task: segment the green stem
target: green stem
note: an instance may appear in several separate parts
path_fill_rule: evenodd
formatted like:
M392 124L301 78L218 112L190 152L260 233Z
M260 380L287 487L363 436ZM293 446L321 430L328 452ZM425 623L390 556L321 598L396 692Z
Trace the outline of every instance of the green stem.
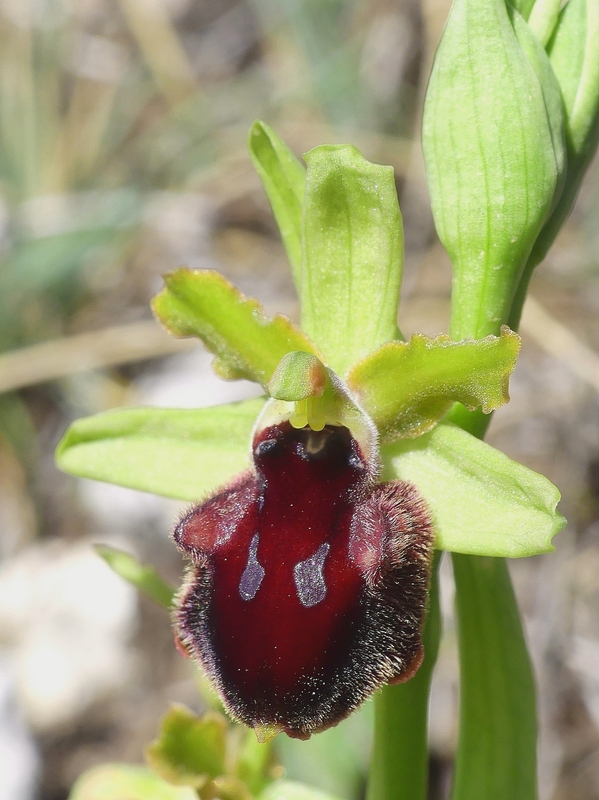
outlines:
M460 670L460 733L454 771L453 800L532 800L536 795L536 736L535 685L518 609L505 559L453 554L452 559L456 588L456 606L459 630Z
M452 554L456 593L456 609L459 639L460 681L460 731L455 762L452 800L533 800L536 796L536 743L537 733L535 685L519 612L505 559ZM470 412L456 404L447 418L479 438L484 436L491 418L479 412Z
M387 686L375 696L375 728L374 745L367 796L367 800L426 800L428 784L428 758L427 735L428 700L433 669L437 656L441 628L437 571L440 557L437 552L433 566L428 616L423 634L425 657L422 666L413 678L405 684Z

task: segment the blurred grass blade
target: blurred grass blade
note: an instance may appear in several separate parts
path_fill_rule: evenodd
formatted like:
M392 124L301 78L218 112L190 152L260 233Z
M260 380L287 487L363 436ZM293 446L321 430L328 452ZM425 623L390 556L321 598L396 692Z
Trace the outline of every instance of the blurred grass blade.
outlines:
M403 440L383 448L384 461L390 465L384 479L398 479L413 482L425 497L433 516L438 548L455 552L515 558L552 551L551 538L563 528L565 521L556 508L560 495L556 487L545 477L513 461L497 450L454 425L440 424L431 432L413 440Z
M517 604L513 591L506 563L503 559L454 555L452 561L457 588L456 599L459 635L460 675L460 718L459 739L454 774L452 800L480 800L485 797L497 800L536 800L536 730L535 685Z
M414 334L408 342L392 342L384 345L350 370L347 383L356 394L362 406L374 421L384 442L390 442L400 438L419 436L433 428L455 402L460 402L471 409L481 406L484 413L489 413L509 401L508 379L514 368L520 347L520 337L504 326L499 337L489 336L484 339L453 342L446 334L432 339L420 334Z
M171 608L175 589L164 581L152 565L143 565L131 554L106 545L95 545L96 551L112 570L125 580L132 584L153 601L167 609Z
M302 327L324 352L327 363L342 376L350 366L387 341L398 338L397 313L403 265L403 226L397 198L393 168L369 163L355 147L346 145L323 145L312 150L304 156L307 165L306 190L304 205L304 244L301 293L302 307Z
M120 7L131 28L146 62L159 89L170 104L174 105L189 98L197 92L194 70L187 56L186 52L168 13L168 7L164 0L119 0Z
M212 367L224 379L244 378L261 384L266 388L281 359L290 351L302 351L319 355L317 349L301 330L280 314L268 320L257 300L247 298L221 275L212 271L181 269L164 275L165 287L154 299L152 305L154 313L172 334L179 337L196 336L202 340L209 351L217 355Z
M301 232L302 224L302 208L305 184L305 169L292 152L270 127L263 122L255 121L250 130L248 144L251 158L272 208L288 257L296 286L299 293L301 284L302 244Z
M199 409L175 409L141 408L110 411L76 421L67 430L56 451L56 464L67 473L188 501L196 501L249 466L249 443L254 422L264 403L263 399L253 399L238 403Z

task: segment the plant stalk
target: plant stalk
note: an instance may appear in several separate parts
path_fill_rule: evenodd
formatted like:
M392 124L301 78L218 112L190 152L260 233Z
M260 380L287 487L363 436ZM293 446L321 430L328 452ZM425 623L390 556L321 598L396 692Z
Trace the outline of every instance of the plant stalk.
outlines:
M434 559L429 600L429 608L423 634L425 656L422 666L413 678L404 684L386 686L375 696L375 722L374 745L367 796L367 800L426 800L428 787L428 747L427 738L428 700L433 669L437 657L441 628L438 581L438 567L441 554L437 552Z

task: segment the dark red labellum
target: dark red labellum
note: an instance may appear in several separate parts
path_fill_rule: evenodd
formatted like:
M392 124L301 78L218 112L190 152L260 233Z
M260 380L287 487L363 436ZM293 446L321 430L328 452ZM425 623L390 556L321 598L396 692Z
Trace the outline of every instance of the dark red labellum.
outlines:
M188 512L174 530L175 541L192 562L176 611L176 630L183 647L204 665L233 717L253 727L282 730L300 739L338 723L385 682L410 679L422 661L421 630L425 612L433 542L429 513L413 485L403 482L374 484L359 447L347 428L327 426L321 431L293 428L287 421L258 432L253 443L254 469Z

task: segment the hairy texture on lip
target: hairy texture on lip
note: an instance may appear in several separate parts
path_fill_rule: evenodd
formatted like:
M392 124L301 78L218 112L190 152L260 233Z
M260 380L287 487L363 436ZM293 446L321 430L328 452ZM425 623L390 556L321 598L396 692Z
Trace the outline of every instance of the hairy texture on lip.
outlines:
M174 539L192 562L178 600L175 616L176 633L184 649L203 664L232 716L251 726L276 728L300 739L338 723L384 682L410 679L422 661L421 629L425 612L433 542L431 523L425 506L414 487L404 482L373 484L359 446L346 428L327 426L320 432L293 429L288 421L262 430L254 439L254 468L200 505L190 509L175 528Z

